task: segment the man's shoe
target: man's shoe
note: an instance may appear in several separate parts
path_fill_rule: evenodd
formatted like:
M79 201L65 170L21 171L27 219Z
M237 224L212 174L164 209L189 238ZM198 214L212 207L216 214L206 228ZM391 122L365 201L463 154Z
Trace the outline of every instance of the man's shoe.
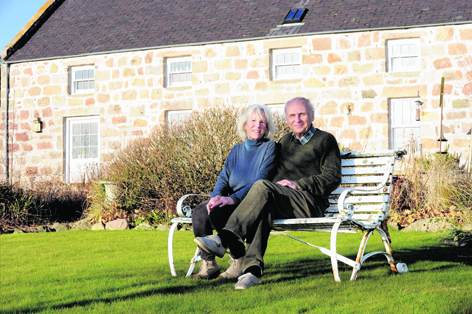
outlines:
M259 279L255 276L250 273L246 273L238 278L238 283L235 284L235 289L240 290L248 289L249 288L253 286L259 285Z
M212 279L217 278L220 272L220 270L215 260L210 261L202 260L198 274L193 275L191 276L192 278L203 279Z
M211 236L202 237L198 237L194 239L198 246L207 252L215 255L221 258L222 257L224 256L226 252L226 248L222 245L220 238L216 235L209 235Z
M224 279L228 279L237 278L243 274L242 269L242 265L244 258L245 257L240 257L242 258L236 259L231 258L231 264L229 268L223 273L219 275L219 278Z

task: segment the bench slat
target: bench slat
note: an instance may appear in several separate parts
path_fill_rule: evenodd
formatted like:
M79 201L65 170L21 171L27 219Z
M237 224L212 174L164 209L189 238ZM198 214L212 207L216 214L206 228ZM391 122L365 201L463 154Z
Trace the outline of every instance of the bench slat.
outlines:
M342 168L342 176L364 175L382 175L386 172L386 167L384 166L378 166L374 167L358 167L346 168Z
M342 177L342 178L341 184L378 184L382 182L383 176L359 176L353 177L355 176L351 177Z

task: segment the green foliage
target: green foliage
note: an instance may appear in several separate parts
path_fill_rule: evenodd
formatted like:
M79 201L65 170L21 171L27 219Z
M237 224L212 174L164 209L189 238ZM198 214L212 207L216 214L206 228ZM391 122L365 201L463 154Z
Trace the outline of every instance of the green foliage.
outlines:
M128 218L136 223L143 221L154 223L168 221L175 212L176 203L183 194L209 194L213 189L219 174L223 168L225 160L233 146L242 142L236 131L236 124L239 117L243 113L243 108L225 107L215 107L200 111L194 112L184 121L170 125L157 125L148 137L138 139L116 154L116 158L107 165L106 171L109 175L106 179L116 183L119 189L116 202L117 206L127 213ZM277 140L288 130L284 117L277 115L273 117L278 128L273 140ZM107 208L103 196L99 195L91 197L90 212L99 208ZM196 199L195 204L201 200ZM105 215L102 210L101 216Z
M70 185L62 183L39 182L35 184L35 189L26 190L9 184L4 183L0 184L0 227L6 232L18 227L29 226L57 221L62 222L74 221L81 216L88 193L87 187L84 186Z

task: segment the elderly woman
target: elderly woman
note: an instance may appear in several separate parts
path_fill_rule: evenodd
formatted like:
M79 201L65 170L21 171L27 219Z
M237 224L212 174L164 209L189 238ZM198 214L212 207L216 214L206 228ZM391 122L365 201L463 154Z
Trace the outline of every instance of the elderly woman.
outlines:
M215 188L210 196L210 200L197 206L192 215L193 230L195 237L202 237L213 234L213 229L219 232L225 225L229 217L248 192L255 181L262 179L271 179L275 165L276 146L274 141L268 140L274 135L275 127L271 116L266 106L254 104L248 107L239 119L237 126L238 135L242 138L244 142L233 147L227 158L223 169L219 176ZM215 260L215 256L201 249L200 254L202 261L199 273L191 277L195 278L204 279L222 278L236 278L242 275L242 262L245 256L234 260L228 270L221 274L218 266Z

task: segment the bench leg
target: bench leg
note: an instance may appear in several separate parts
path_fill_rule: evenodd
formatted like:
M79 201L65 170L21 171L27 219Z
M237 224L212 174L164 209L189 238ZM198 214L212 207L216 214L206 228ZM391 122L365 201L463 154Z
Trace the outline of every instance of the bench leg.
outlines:
M186 277L190 277L192 274L197 263L201 258L200 257L200 248L197 246L194 257L192 258L190 262L190 266L188 271Z
M168 241L168 256L171 275L175 277L176 275L174 262L173 255L173 238L175 231L179 224L180 223L174 223L171 227L169 232Z
M356 264L359 266L354 267L352 275L350 280L356 280L358 274L361 268L361 265L369 258L373 256L381 254L386 257L392 271L397 272L397 268L396 268L394 259L392 255L392 249L387 234L381 229L378 228L367 231L364 235L359 248L358 254L356 258ZM385 247L385 252L374 252L364 255L366 246L369 239L375 230L377 230L381 236L383 242Z
M337 234L341 223L335 223L333 226L331 233L330 244L330 248L331 254L330 252L332 266L333 276L334 274L334 279L337 283L341 281L339 274L338 266L337 251Z

